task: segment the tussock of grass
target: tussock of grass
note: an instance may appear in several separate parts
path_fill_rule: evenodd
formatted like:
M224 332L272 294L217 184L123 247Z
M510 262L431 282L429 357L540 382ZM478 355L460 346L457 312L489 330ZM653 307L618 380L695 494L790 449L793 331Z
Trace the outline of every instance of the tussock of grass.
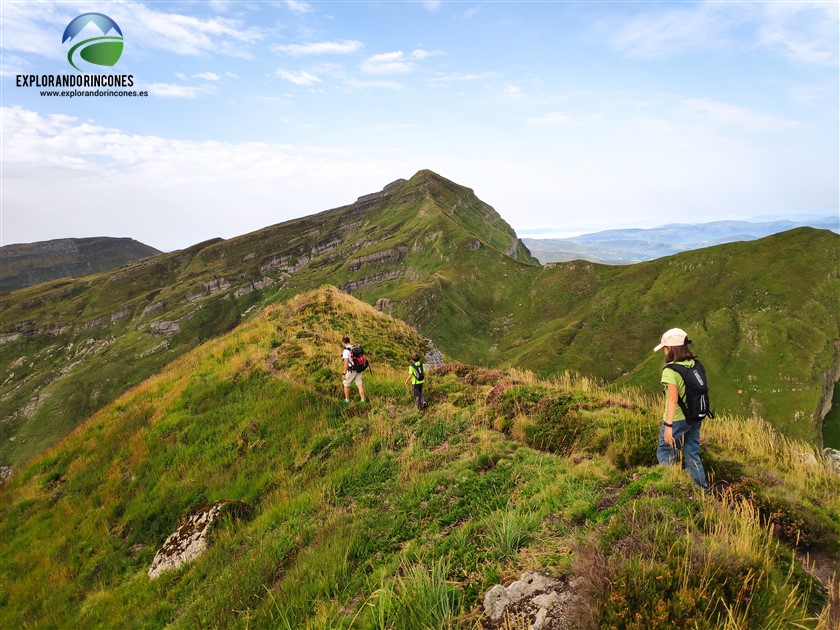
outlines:
M714 493L700 494L681 469L653 466L661 401L567 374L546 382L527 372L491 370L458 364L430 373L427 386L430 409L420 415L403 385L408 354L423 341L413 330L330 288L273 307L223 337L211 340L120 397L0 488L0 615L9 626L85 626L325 628L471 628L479 622L483 594L495 583L512 580L525 570L541 570L576 583L572 614L584 627L669 628L830 627L837 617L837 581L823 583L814 575L838 559L840 499L837 478L801 443L779 437L769 425L723 416L703 427L704 455L718 483ZM192 564L150 582L145 573L154 553L182 516L199 502L240 497L252 507L250 518L223 521L214 533L209 551ZM374 369L364 376L372 406L340 403L338 339L348 333L367 347ZM821 566L810 569L796 556L808 548Z

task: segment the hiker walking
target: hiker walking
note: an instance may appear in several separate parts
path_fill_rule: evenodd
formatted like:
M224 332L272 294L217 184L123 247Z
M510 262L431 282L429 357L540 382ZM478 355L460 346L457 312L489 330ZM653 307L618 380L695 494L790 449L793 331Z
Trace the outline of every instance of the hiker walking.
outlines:
M413 389L413 395L414 401L420 411L424 410L427 406L423 393L423 387L425 376L425 372L420 353L414 353L411 357L411 363L409 367L408 376L405 382L406 386L411 382Z
M363 367L358 363L353 353L354 347L351 343L350 338L346 336L342 338L342 361L343 367L342 378L342 382L344 394L344 403L349 405L350 391L350 386L355 383L360 395L361 402L366 402L365 396L365 392L362 381L362 371L368 366L363 351L360 356L364 361Z
M707 417L714 417L709 408L708 387L704 368L688 347L690 341L686 332L678 328L673 328L664 333L659 344L654 349L654 353L663 350L666 362L661 378L666 400L657 451L658 463L672 466L681 456L693 482L704 490L708 489L705 473L699 454L700 446L700 432L702 420Z

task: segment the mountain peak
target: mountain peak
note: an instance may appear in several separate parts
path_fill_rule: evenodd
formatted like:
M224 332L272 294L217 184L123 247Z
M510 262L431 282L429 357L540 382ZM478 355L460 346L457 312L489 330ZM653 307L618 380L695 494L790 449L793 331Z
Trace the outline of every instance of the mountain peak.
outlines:
M511 227L493 207L479 199L471 189L446 178L427 168L419 171L404 184L398 194L405 200L419 197L430 201L442 213L479 241L522 263L533 265L539 264Z

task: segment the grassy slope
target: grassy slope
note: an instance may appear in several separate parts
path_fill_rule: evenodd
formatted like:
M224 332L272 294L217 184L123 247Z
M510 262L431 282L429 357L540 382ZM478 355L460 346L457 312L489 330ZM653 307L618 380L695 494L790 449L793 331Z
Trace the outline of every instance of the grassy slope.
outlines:
M516 236L491 208L473 197L472 192L424 170L402 186L395 195L365 205L355 204L271 227L227 241L217 239L133 265L119 271L73 281L56 281L0 296L0 314L5 334L24 333L0 343L0 361L10 370L0 389L6 417L0 428L0 463L18 465L62 436L93 411L199 343L232 329L252 307L272 303L326 282L340 285L395 268L404 274L399 278L374 284L382 291L398 288L415 302L439 281L437 274L453 258L508 259L504 254ZM368 262L353 270L351 264L364 256L398 248L403 252L401 260L389 263ZM180 330L174 335L156 335L148 324L161 320L178 323ZM479 225L486 245L475 253L467 247L477 237L464 226ZM223 289L211 294L207 284L217 279L226 283ZM529 265L537 263L520 247L515 254ZM255 283L266 283L247 294L235 296L237 289L248 289ZM375 301L377 292L362 286L359 293ZM430 199L446 205L448 214ZM30 334L42 328L52 332ZM470 213L480 213L480 221Z
M211 241L120 270L81 280L49 283L0 297L0 312L5 333L48 326L66 328L58 334L23 335L0 345L0 362L10 370L0 389L6 419L0 426L0 464L18 465L68 432L93 411L199 343L229 330L248 317L248 311L327 283L339 286L369 280L352 291L369 304L388 297L393 314L415 325L449 355L478 365L527 367L545 376L571 369L605 379L646 386L657 381L658 359L649 353L664 328L679 324L690 332L714 379L714 402L720 410L765 417L788 434L820 443L819 423L814 416L822 391L822 377L833 360L832 340L840 338L838 319L837 235L805 228L759 241L724 246L622 268L575 262L543 270L520 246L513 259L505 255L516 235L498 215L467 189L424 170L386 197L363 206L356 204L271 227L227 241ZM148 325L156 320L177 321L181 329L173 335L156 335ZM208 282L223 282L225 287L211 295ZM237 296L257 282L262 288ZM366 257L390 253L379 262ZM484 245L471 249L478 238Z
M203 344L93 416L70 436L18 472L0 491L0 613L5 625L174 627L393 628L475 627L482 596L492 584L536 568L576 583L572 615L587 627L802 627L828 628L828 589L806 573L792 548L817 551L824 567L837 562L840 538L840 502L836 478L807 458L810 446L785 440L765 424L724 417L704 427L706 464L727 492L699 497L682 471L652 467L659 403L636 393L605 390L586 380L539 381L530 374L451 365L431 375L427 389L431 407L424 417L414 411L403 383L407 354L424 343L412 329L333 289L321 289L270 308L228 334ZM150 582L145 573L155 552L183 515L201 502L238 497L252 506L251 518L223 521L208 553L193 564ZM342 407L336 386L338 340L346 331L365 344L375 364L365 381L374 405Z

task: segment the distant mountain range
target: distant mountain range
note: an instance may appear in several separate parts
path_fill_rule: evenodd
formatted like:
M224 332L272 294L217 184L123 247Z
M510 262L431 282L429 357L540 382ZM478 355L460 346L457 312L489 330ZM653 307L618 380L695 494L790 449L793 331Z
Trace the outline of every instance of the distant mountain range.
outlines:
M689 331L715 383L713 402L717 409L749 417L763 417L790 436L822 444L823 424L840 371L840 291L837 269L840 236L824 229L799 228L751 242L732 243L627 266L607 266L578 261L541 267L508 224L471 190L427 170L349 204L226 240L216 239L86 278L53 280L0 295L0 361L6 369L0 388L0 466L16 467L71 431L86 418L181 355L252 318L264 307L329 284L412 325L451 359L491 367L512 366L550 377L570 370L610 383L626 384L656 391L663 358L651 352L664 330L677 325ZM346 332L365 345L370 345L365 320ZM323 379L335 378L333 366L318 367Z
M0 292L7 292L64 277L76 278L111 270L161 253L156 249L130 238L91 237L87 238L67 238L23 244L13 244L0 247Z
M749 241L800 227L811 227L840 233L840 217L825 217L820 219L799 222L787 220L759 222L737 221L719 221L700 224L672 224L650 229L620 229L603 231L566 238L552 238L548 239L522 238L523 242L541 263L562 262L581 260L616 265L632 264L678 253L732 242Z

